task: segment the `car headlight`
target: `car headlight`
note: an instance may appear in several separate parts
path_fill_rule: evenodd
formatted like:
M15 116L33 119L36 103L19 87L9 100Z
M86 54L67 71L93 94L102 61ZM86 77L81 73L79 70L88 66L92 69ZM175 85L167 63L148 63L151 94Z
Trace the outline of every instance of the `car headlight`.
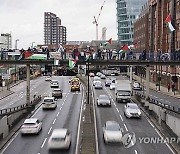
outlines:
M139 110L138 114L141 115L141 112Z
M129 115L131 115L131 113L127 111L125 112Z

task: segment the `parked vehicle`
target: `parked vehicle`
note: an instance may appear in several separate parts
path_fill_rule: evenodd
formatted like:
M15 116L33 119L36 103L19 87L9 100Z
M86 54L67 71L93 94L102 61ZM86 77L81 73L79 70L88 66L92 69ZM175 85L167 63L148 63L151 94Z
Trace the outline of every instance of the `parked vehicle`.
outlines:
M130 102L131 100L132 91L131 84L129 80L117 80L116 82L115 93L116 101L119 102Z
M68 129L64 128L60 129L54 129L48 141L48 150L57 149L68 149L70 148L71 140L71 136Z
M114 142L121 143L122 141L122 130L119 124L115 121L106 121L106 122L103 128L103 135L104 141L106 144L110 142Z
M23 134L38 134L42 129L42 122L41 122L36 118L29 118L31 119L26 119L21 127L20 131L22 135Z
M137 104L133 103L127 103L127 105L125 105L125 109L124 112L125 116L129 118L134 117L141 118L141 111L139 107L138 108Z

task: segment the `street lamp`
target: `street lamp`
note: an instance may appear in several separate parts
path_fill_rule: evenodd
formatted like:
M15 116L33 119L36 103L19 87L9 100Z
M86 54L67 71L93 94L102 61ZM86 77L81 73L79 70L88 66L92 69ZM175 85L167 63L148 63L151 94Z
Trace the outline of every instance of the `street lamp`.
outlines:
M32 42L32 44L31 48L33 49L33 44L36 42Z
M15 49L17 49L17 42L21 40L17 39L15 41Z

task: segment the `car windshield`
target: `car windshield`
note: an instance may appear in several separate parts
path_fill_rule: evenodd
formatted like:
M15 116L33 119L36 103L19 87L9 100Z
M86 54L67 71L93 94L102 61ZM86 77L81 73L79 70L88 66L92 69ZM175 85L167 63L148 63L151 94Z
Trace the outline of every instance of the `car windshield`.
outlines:
M130 96L130 92L119 92L118 95L121 96Z
M133 109L138 109L138 106L134 105L128 105L128 108Z
M44 102L53 102L53 99L44 99Z
M108 96L104 95L100 95L99 98L100 99L105 100L109 100Z
M109 125L106 125L106 130L111 131L119 131L120 130L120 126L117 124L113 124Z
M56 142L60 141L64 141L66 139L64 138L53 137L52 140L53 141L58 141Z

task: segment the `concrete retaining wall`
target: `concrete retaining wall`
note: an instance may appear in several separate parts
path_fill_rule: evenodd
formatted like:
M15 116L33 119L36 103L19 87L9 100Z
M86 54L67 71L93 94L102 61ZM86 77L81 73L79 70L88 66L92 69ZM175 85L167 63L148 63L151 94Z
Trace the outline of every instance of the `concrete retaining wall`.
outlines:
M171 114L167 112L166 115L166 123L173 131L179 138L180 136L180 118L178 117L176 117L176 115Z
M3 138L4 138L8 135L9 131L9 127L7 123L7 116L5 116L1 118L0 121L0 134L3 134Z
M10 128L13 124L14 122L15 121L27 111L25 110L23 110L12 114L7 117L7 122Z

